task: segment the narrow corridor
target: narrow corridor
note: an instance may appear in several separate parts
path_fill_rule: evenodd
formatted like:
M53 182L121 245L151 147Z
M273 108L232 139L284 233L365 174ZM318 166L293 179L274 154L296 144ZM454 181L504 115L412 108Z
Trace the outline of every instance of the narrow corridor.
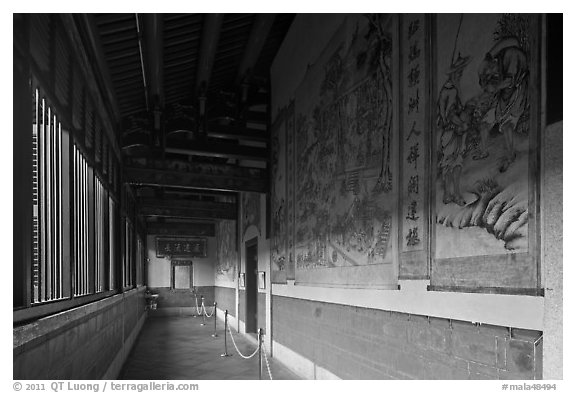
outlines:
M213 318L207 319L207 326L201 326L202 318L195 318L191 316L181 316L177 317L149 317L146 322L138 339L123 368L120 379L139 380L258 380L258 354L250 359L242 359L236 352L228 334L228 353L234 355L229 357L220 357L224 350L224 324L219 319L217 325L218 338L212 337L213 329ZM273 379L299 379L296 375L281 364L269 358ZM256 344L250 342L232 329L238 349L245 355L251 354L256 349ZM263 359L262 379L270 379Z

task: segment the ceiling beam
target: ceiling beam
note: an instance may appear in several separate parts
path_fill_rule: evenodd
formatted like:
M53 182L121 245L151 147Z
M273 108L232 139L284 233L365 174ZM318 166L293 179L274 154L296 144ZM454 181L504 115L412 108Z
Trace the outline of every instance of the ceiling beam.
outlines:
M224 139L243 140L250 141L263 142L267 143L269 138L268 134L264 131L246 128L244 127L220 126L208 126L207 137Z
M191 222L187 223L163 222L151 222L147 222L146 230L147 234L156 235L168 235L191 236L202 236L215 237L215 223L211 222Z
M79 16L86 26L87 37L92 48L96 56L97 69L98 69L102 77L104 84L104 89L106 94L106 98L111 104L111 108L114 114L114 119L118 124L121 118L118 102L113 85L108 64L105 60L106 58L104 54L103 47L100 39L100 35L98 34L93 14L80 14Z
M199 90L204 83L206 87L208 86L219 41L220 34L223 18L223 14L206 14L204 17L203 28L201 38L200 55L198 63L196 81L196 89Z
M246 160L266 162L268 159L268 150L264 148L248 146L209 143L187 144L180 143L180 146L173 142L168 144L165 150L166 153L179 154L193 156L199 156L221 158Z
M228 205L217 209L208 210L183 207L169 207L158 204L156 205L139 205L138 210L138 214L142 216L155 217L191 218L194 219L227 219L231 220L237 218L237 214L236 205L230 204L225 204Z
M230 203L196 200L189 200L173 198L167 199L160 198L140 197L138 199L138 203L143 206L159 206L169 208L178 208L196 210L203 210L207 211L216 210L236 210L236 203Z
M120 123L120 115L115 94L110 78L105 76L105 71L107 67L102 68L99 64L94 64L92 60L93 56L88 53L91 52L99 59L105 59L101 44L97 44L97 33L92 19L77 19L86 16L77 14L61 14L62 21L72 45L72 49L76 54L75 58L79 65L83 70L85 74L85 80L86 86L92 95L96 100L96 106L101 115L101 119L104 123L104 128L108 135L109 139L110 145L119 158L121 155L121 150L117 140L116 132ZM82 38L87 38L89 42L87 43ZM91 47L86 48L86 43ZM96 77L100 73L101 78ZM80 28L84 26L87 28Z
M243 191L264 193L268 193L268 172L266 169L254 168L248 168L228 166L219 166L222 168L227 168L226 172L218 172L218 169L211 171L202 171L190 172L129 167L125 168L125 177L127 182L134 185L142 185L201 189L206 190L229 191Z
M150 96L154 102L162 109L164 105L163 76L163 64L164 60L163 51L164 46L163 27L163 14L153 13L148 14L144 14L144 38L146 50L146 60L148 67L149 88Z
M237 73L237 82L239 83L246 77L248 72L253 69L259 57L265 42L273 25L276 14L258 14L250 32L250 34L246 48Z

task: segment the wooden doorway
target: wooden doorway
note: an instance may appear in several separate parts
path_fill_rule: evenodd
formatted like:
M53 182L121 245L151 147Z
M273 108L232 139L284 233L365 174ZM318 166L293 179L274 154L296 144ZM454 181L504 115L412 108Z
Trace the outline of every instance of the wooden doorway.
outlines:
M246 242L245 246L246 264L245 282L246 300L246 314L245 329L246 333L256 333L258 328L257 324L258 306L258 258L258 241L256 237Z

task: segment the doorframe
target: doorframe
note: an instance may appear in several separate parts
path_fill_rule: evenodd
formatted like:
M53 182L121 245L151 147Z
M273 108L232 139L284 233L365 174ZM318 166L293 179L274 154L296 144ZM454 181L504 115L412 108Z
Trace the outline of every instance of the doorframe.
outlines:
M245 286L245 308L244 312L245 318L245 333L256 333L258 328L258 274L257 276L258 268L258 238L257 236L246 241L244 245L245 257L245 279L246 277ZM256 251L255 266L249 266L248 249L255 246ZM248 307L251 300L253 303L253 307ZM249 316L252 317L254 322L249 322ZM253 310L253 316L248 313Z

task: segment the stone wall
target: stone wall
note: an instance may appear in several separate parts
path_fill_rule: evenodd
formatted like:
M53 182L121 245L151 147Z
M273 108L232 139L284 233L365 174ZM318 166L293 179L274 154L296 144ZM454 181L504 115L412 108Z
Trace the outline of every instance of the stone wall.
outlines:
M217 307L221 310L228 310L229 315L234 316L236 315L236 288L220 287L216 286L215 289L215 300L218 304Z
M13 329L13 379L113 379L117 377L126 358L141 328L146 316L144 294L145 287L137 289L41 319Z
M510 327L489 325L396 312L319 302L278 296L273 296L272 309L274 341L288 348L322 368L343 379L542 379L542 343L541 332Z

